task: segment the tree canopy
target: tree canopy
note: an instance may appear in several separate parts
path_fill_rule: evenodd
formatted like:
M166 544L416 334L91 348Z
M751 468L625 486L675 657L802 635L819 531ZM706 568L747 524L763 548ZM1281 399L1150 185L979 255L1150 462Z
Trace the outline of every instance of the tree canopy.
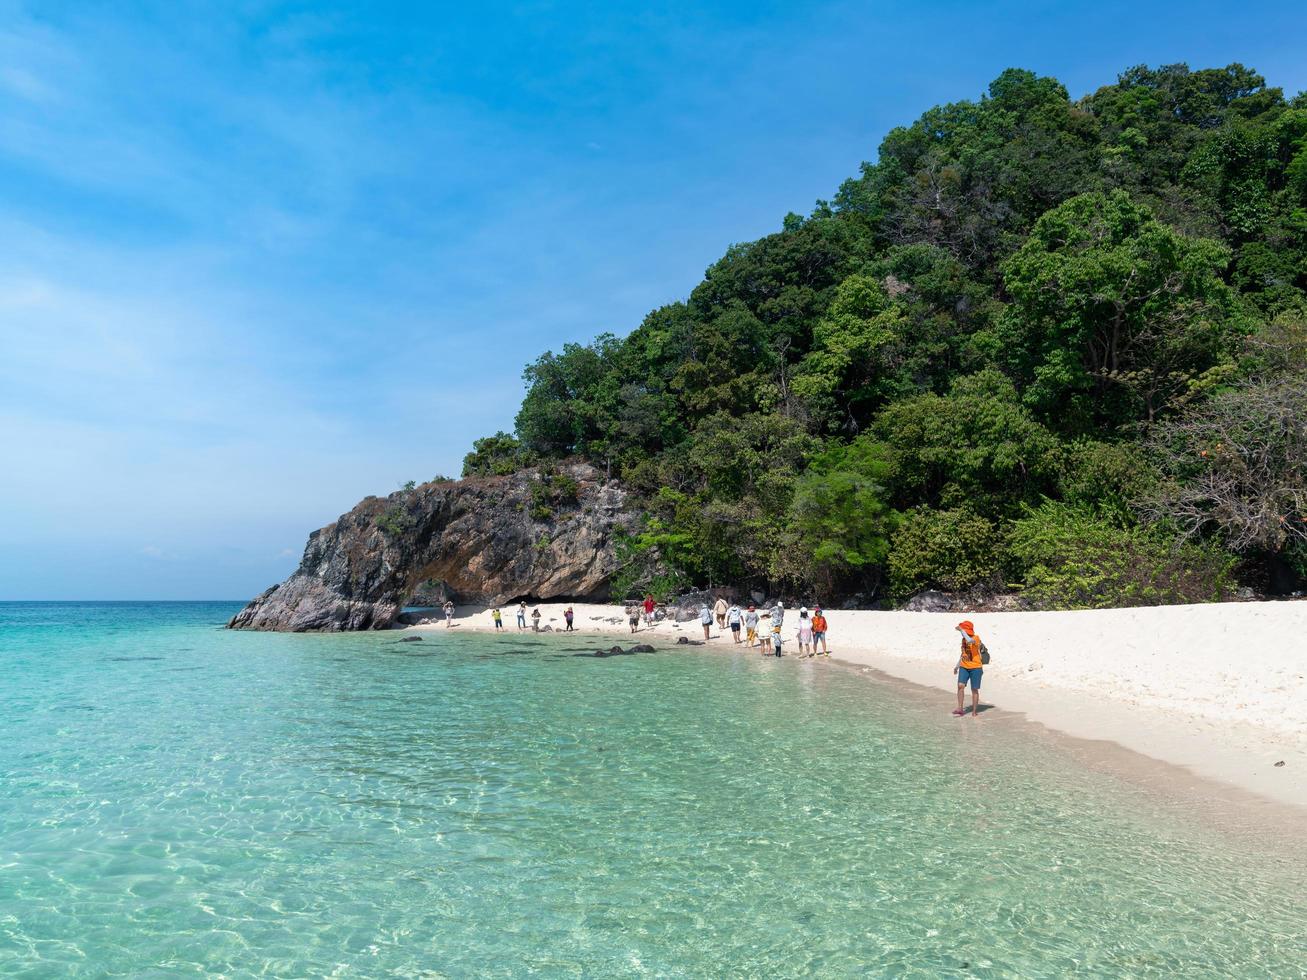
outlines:
M805 216L787 214L778 232L728 249L684 299L653 311L629 335L567 345L530 363L515 430L476 441L464 475L488 475L580 457L595 463L636 493L646 516L621 587L733 584L898 599L920 587L1024 587L1038 603L1055 604L1059 582L1082 604L1227 595L1231 568L1253 584L1299 585L1307 554L1302 518L1301 431L1286 420L1307 401L1307 97L1288 98L1251 69L1235 63L1222 68L1136 67L1078 101L1057 80L1014 68L1003 72L979 98L936 107L886 135L876 158ZM1077 568L1116 555L1110 573Z

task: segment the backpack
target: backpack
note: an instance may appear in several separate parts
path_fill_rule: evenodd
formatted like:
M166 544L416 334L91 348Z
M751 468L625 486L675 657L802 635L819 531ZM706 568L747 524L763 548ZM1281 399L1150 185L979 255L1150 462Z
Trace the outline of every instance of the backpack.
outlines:
M990 654L982 639L980 642L980 659L982 665L988 665L990 662Z

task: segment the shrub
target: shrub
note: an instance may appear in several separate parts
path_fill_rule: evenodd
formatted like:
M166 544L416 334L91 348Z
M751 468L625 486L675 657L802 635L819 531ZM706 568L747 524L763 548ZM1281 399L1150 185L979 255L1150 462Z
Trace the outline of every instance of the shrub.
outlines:
M564 474L554 474L543 470L530 485L531 506L530 515L535 520L547 520L552 518L559 507L576 503L581 488L576 480Z
M1131 505L1147 496L1156 486L1157 474L1139 447L1130 443L1111 443L1083 440L1067 446L1065 453L1065 469L1059 482L1062 499L1069 504L1091 506L1116 518L1119 523L1129 523L1132 516Z
M986 519L965 508L938 511L922 508L906 513L892 539L888 562L892 594L898 600L924 588L933 587L949 591L958 591L994 578L998 570L999 537L994 526Z
M394 538L402 535L413 526L413 519L400 503L394 503L375 519L376 526L388 536Z
M465 455L462 472L464 477L506 475L528 466L534 458L514 436L501 431L492 436L483 437L474 441L473 451Z
M1210 602L1227 598L1232 591L1234 559L1218 549L1181 542L1152 529L1115 525L1090 509L1049 501L1015 521L1008 536L1008 553L1024 570L1024 596L1038 608L1078 609Z

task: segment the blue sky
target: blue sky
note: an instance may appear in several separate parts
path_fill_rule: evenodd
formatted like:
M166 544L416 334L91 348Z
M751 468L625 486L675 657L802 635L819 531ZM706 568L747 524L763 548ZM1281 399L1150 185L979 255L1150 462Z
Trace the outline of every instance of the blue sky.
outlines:
M385 494L407 480L456 473L473 437L512 426L525 362L565 342L633 328L650 308L685 296L726 245L774 231L787 211L805 212L874 154L884 132L940 102L975 97L1006 66L1058 76L1077 97L1135 63L1250 64L1291 93L1307 88L1307 4L1265 3L1239 11L1209 3L664 3L641 13L634 5L573 3L391 4L214 3L0 4L0 474L0 598L246 598L291 572L308 534L370 493Z

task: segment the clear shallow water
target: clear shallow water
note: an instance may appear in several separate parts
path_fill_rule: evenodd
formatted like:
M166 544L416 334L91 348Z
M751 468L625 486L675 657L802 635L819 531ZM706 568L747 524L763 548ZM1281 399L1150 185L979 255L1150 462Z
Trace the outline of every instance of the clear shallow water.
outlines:
M397 643L394 635L315 636L230 633L218 629L235 604L0 604L0 974L161 976L194 971L240 975L655 975L1302 976L1307 965L1302 857L1222 834L1106 774L1072 767L1065 751L1005 726L951 719L945 690L933 705L845 669L713 652L672 652L597 660L570 656L586 640L434 633L421 643Z

